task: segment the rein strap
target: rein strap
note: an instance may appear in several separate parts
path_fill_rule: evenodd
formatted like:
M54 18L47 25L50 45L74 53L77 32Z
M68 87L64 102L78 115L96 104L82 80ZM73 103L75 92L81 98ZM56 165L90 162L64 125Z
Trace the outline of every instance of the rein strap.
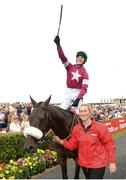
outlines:
M79 124L80 121L77 115L78 114L74 114L74 115L71 127L69 133L69 135L64 139L62 140L66 140L70 138L72 133L73 128L74 126L75 120L76 118Z

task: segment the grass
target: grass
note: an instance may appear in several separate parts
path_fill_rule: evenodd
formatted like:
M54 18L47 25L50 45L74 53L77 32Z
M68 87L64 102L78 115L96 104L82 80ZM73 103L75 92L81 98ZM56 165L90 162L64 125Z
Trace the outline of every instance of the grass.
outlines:
M114 139L116 139L120 137L125 134L126 134L126 129L124 130L123 130L119 132L113 133L112 135Z

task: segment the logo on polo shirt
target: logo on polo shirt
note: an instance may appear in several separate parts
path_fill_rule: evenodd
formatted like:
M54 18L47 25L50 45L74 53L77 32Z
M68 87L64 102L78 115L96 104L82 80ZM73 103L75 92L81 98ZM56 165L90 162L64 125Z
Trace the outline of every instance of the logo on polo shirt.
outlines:
M97 137L97 134L92 133L91 135Z

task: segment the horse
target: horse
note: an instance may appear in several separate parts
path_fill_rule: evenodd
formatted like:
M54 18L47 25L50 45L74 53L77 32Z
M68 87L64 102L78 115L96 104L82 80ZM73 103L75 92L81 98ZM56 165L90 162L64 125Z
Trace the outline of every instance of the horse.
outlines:
M72 130L75 125L78 124L78 118L75 118L74 114L68 110L65 110L56 106L49 104L51 97L51 95L46 101L37 103L30 95L31 103L32 103L34 108L30 115L29 120L30 118L30 127L31 129L29 134L27 131L27 136L25 140L25 150L34 152L35 151L37 150L38 146L38 141L37 139L43 138L47 132L48 132L51 128L55 135L56 135L63 139L69 138ZM60 166L61 166L62 174L62 178L64 179L68 179L67 170L67 158L73 158L75 161L75 170L74 179L79 179L80 166L78 165L77 160L77 150L72 152L68 150L67 150L62 146L58 144L55 142L57 154L58 154Z

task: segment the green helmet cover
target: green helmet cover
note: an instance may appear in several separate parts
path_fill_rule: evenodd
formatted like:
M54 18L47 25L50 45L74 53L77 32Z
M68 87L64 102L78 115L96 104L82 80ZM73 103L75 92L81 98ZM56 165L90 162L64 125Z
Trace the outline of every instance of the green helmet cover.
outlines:
M84 63L86 63L88 56L87 58L87 54L83 51L79 51L78 53L77 51L76 57L80 56L84 57L85 61Z

